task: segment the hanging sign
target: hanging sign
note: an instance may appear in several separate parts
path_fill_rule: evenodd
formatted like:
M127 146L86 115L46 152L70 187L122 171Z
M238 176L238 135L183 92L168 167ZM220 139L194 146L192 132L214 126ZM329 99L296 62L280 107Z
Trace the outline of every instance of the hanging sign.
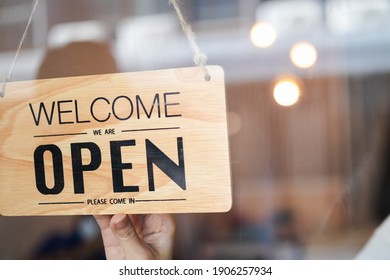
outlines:
M72 215L77 214L154 213L219 212L229 211L231 204L231 186L223 70L217 66L208 66L212 80L206 82L200 67L129 73L111 74L7 83L6 94L0 101L0 215Z

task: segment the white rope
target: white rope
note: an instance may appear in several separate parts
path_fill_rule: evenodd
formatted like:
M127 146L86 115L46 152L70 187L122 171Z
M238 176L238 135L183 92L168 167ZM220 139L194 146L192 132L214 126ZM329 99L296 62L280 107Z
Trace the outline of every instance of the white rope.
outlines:
M28 32L29 26L31 25L32 19L39 2L39 0L36 0L33 7L27 24L24 32L20 41L13 60L11 65L7 76L1 75L0 77L0 81L2 84L1 90L0 92L0 96L3 97L5 96L5 90L6 82L10 81L14 66L19 54L21 50L27 34Z
M195 35L192 30L191 26L187 21L184 16L179 5L176 0L169 0L170 4L174 7L182 27L182 28L186 35L190 44L190 45L194 52L194 63L200 67L201 67L204 73L205 80L208 81L211 79L210 75L206 66L207 62L207 56L201 52L199 47L195 39ZM27 24L16 52L9 71L8 75L5 77L4 75L0 75L0 83L2 84L0 92L0 96L3 97L5 96L5 92L6 82L10 81L14 66L19 54L21 50L30 25L31 25L32 19L39 2L39 0L36 0L33 7Z
M181 10L180 6L177 2L176 0L169 0L169 3L174 7L183 30L185 33L188 39L190 45L193 50L194 54L194 62L197 66L201 67L204 73L204 77L207 82L211 79L210 75L206 66L207 62L207 58L206 54L202 53L196 41L194 32L193 31L190 24L188 22L185 18Z

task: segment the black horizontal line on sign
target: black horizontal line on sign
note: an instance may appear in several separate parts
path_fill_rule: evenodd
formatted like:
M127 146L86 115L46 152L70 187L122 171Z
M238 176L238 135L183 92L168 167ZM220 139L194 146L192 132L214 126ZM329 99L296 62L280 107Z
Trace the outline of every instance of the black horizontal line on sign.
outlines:
M122 130L122 132L131 132L148 131L165 130L169 130L180 129L180 127L164 127L160 128L152 128L138 129L126 130Z
M84 135L89 133L85 132L82 132L84 133L70 133L58 134L54 134L40 135L36 135L33 137L37 138L44 137L49 137L64 136L71 136Z
M84 202L41 202L37 204L40 205L56 205L65 204L63 205L70 204L84 204Z
M143 200L136 200L136 202L163 202L178 201L186 201L186 199L145 199Z

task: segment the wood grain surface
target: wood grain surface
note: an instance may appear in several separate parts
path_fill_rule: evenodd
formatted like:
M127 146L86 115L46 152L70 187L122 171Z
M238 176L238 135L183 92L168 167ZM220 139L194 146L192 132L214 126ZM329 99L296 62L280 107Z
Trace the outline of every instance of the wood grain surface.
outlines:
M127 213L169 213L222 212L230 210L232 200L223 69L217 66L209 66L211 81L205 81L201 69L197 67L151 71L27 81L7 83L5 97L0 100L0 215L74 215Z

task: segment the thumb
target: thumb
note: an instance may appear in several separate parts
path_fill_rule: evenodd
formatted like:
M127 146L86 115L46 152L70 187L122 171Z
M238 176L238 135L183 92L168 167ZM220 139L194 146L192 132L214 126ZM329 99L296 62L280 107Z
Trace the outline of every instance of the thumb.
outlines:
M117 214L112 217L110 222L110 226L113 233L118 242L122 248L124 252L126 259L150 259L150 252L144 244L140 238L129 216L124 214Z

